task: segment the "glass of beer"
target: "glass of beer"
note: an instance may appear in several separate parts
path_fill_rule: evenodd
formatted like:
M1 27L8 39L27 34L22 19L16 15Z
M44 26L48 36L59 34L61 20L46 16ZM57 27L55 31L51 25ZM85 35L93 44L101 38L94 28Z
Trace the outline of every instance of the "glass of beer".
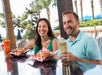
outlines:
M62 37L60 37L59 40L59 46L61 53L66 52L67 52L67 44L66 40Z

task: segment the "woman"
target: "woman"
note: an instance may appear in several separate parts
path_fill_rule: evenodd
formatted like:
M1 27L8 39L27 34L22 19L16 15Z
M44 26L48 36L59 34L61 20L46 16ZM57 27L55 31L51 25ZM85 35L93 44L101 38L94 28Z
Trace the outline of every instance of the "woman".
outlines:
M42 18L38 20L36 28L36 39L35 40L31 40L25 47L25 49L34 48L34 54L37 54L42 48L46 48L52 52L55 51L59 50L58 49L58 41L55 37L51 28L51 26L49 22L46 18Z

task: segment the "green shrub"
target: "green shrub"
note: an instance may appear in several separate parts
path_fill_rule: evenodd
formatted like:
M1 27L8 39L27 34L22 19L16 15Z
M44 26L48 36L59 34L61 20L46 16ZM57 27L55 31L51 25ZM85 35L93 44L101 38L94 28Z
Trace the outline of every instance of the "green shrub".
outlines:
M92 20L88 21L80 22L80 27L84 27L93 26L97 25L96 26L102 25L102 20Z

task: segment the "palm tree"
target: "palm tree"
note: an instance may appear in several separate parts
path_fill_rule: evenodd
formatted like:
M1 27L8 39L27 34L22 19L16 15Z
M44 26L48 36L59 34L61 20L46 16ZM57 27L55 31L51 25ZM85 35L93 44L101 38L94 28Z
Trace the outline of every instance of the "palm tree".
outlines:
M91 0L91 4L92 14L92 19L94 19L94 9L93 0Z
M80 0L80 4L81 14L81 18L83 22L83 4L82 0Z
M99 3L100 3L101 11L101 17L102 15L102 0L100 0Z
M64 1L60 0L57 0L57 4L58 10L59 20L60 30L61 36L65 38L66 40L68 37L63 28L62 16L62 12L66 10L72 10L73 12L73 5L72 0L62 0Z
M15 49L16 47L15 39L13 27L12 21L11 12L9 0L2 0L3 8L5 16L5 20L6 32L6 39L9 39L10 41L10 46L11 50ZM18 67L16 62L15 64L12 64L16 66L12 68L14 69L13 72L10 74L14 75L18 75Z
M37 5L38 5L43 8L46 9L48 18L49 22L50 20L50 11L49 7L52 1L53 0L38 0Z
M34 8L35 6L33 7L33 4L30 4L31 7L31 9L28 9L26 8L26 11L22 15L17 17L15 15L13 15L13 13L12 13L12 24L13 24L13 28L17 27L20 28L21 32L23 32L25 30L27 32L26 35L24 36L24 38L30 39L35 37L35 26L37 21L39 17L38 17L38 13L36 12L36 10L34 10ZM2 27L6 27L5 24L4 20L2 20L4 18L4 14L3 13L0 13L0 24ZM31 35L31 33L34 33L34 34ZM31 19L29 18L30 15ZM28 35L29 37L27 37ZM34 3L34 2L33 2ZM33 7L33 8L32 7ZM29 32L29 33L28 33ZM31 35L31 36L30 35Z
M0 13L0 25L3 27L5 27L4 23L5 24L3 17L4 19L4 14L2 13Z
M12 42L10 42L10 46L11 50L16 48L15 39L13 26L11 14L11 12L9 0L2 0L4 13L5 17L4 16L5 21L6 33L6 39L8 39Z
M26 8L27 12L25 13L32 15L33 17L33 13L37 13L39 16L40 19L40 10L42 10L42 9L41 5L38 4L38 0L36 1L32 1L32 3L30 3L30 9Z
M32 1L32 3L30 5L30 9L26 8L25 15L27 15L29 18L29 15L31 19L27 21L26 21L27 19L26 17L25 21L27 22L27 26L26 24L27 29L27 33L25 34L25 38L27 35L26 34L30 35L31 36L27 37L28 39L35 38L35 26L37 22L37 21L40 17L40 10L43 8L41 6L37 5L37 1ZM33 34L32 35L32 33L33 33Z
M74 0L75 7L76 9L76 13L78 14L77 2L77 0Z

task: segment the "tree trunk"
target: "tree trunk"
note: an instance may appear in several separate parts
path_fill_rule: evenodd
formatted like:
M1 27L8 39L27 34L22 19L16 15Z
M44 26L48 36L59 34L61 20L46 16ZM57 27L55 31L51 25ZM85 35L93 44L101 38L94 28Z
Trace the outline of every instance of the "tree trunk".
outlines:
M9 0L2 0L3 7L4 13L5 17L4 15L5 20L6 34L6 39L9 39L10 41L10 46L11 50L15 49L16 47L14 33L12 21L11 12ZM16 66L16 67L13 66L13 72L10 74L14 75L18 75L18 68L17 63L14 63L12 64Z
M80 5L81 15L81 19L83 23L83 4L82 0L80 0Z
M93 0L91 0L91 4L92 14L92 19L94 19L94 9Z
M99 4L100 2L101 12L101 20L102 18L102 0L100 0Z
M76 12L78 14L77 2L77 0L74 0L74 1Z
M6 32L6 39L9 39L10 41L10 46L11 50L15 49L16 47L14 33L13 26L11 12L9 0L2 0L3 8L5 17L4 15L5 22Z
M49 8L45 9L47 10L47 14L49 22L50 22L50 12Z
M60 30L61 36L65 38L66 40L68 37L63 28L62 17L62 12L66 10L72 10L73 12L73 9L72 0L62 0L64 1L60 0L57 0L57 4L59 17Z

